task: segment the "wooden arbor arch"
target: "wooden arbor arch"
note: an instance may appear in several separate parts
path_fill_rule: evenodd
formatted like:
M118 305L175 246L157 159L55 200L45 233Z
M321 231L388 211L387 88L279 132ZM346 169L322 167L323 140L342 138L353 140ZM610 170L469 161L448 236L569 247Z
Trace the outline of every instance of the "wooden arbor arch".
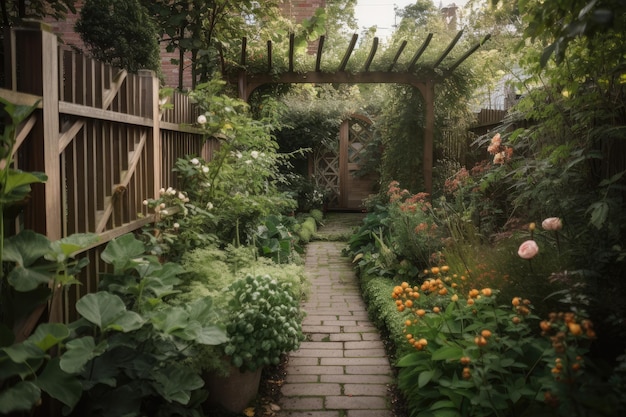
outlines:
M321 61L325 37L320 37L317 50L315 70L297 73L293 71L295 39L293 33L290 37L288 63L288 71L272 75L272 42L267 40L267 72L258 74L242 71L228 80L237 85L240 98L247 101L254 90L263 85L270 84L310 83L345 83L349 84L370 83L394 83L411 85L419 90L424 100L425 110L423 171L425 191L432 195L433 142L434 134L434 86L443 79L448 76L486 41L490 38L489 34L444 68L439 67L461 38L463 31L459 31L451 42L431 65L421 64L418 69L417 62L429 45L434 34L430 33L412 57L405 71L393 71L407 44L406 40L401 43L388 69L383 71L370 71L370 67L378 49L379 39L375 37L367 59L362 70L358 72L349 72L345 70L358 38L358 34L354 34L339 66L335 72L321 72ZM243 69L246 65L246 39L243 38L240 62Z

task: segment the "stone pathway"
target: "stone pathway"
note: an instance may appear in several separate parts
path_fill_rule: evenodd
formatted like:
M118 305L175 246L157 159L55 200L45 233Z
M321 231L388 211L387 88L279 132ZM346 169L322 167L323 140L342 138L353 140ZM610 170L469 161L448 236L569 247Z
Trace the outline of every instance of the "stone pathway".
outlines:
M302 307L307 314L302 325L307 338L298 350L290 355L286 379L282 389L279 417L392 417L388 386L393 381L391 368L377 329L369 321L365 305L361 297L357 280L349 260L340 255L346 242L314 241L306 246L305 268L312 287L309 297ZM334 234L341 228L340 220L332 223L336 216L331 216L320 232L330 228Z

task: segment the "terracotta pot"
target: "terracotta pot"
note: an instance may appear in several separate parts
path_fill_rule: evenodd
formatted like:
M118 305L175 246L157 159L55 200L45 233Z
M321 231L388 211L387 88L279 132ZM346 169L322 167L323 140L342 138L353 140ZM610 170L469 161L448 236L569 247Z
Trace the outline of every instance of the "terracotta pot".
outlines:
M237 368L231 367L228 376L220 376L213 374L205 375L205 383L209 393L207 404L216 404L220 405L227 410L235 413L239 413L243 411L257 395L260 383L262 367L255 371L248 371L242 372Z

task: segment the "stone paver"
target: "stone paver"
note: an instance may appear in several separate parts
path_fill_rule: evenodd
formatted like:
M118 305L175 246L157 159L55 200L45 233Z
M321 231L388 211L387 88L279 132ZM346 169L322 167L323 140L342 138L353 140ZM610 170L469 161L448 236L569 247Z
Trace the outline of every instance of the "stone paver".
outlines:
M306 246L305 269L311 284L310 296L301 308L308 314L303 323L303 330L307 337L298 351L291 353L284 385L282 385L279 417L392 417L388 387L393 381L392 371L384 347L377 330L368 319L365 304L362 300L356 276L349 260L340 255L346 242L313 241ZM334 233L341 233L342 223L354 228L354 217L335 220L334 215L321 230L321 235L327 227Z

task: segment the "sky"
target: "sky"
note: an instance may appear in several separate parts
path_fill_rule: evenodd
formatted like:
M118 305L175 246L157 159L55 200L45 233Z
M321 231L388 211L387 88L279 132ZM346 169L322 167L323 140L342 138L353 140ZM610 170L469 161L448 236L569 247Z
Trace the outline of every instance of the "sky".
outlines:
M355 17L358 23L360 31L364 29L375 25L378 27L377 34L380 38L385 38L389 36L393 30L396 23L399 23L399 17L395 17L394 6L401 10L408 5L414 4L416 0L358 0L355 10ZM458 6L463 6L468 0L434 0L434 4L438 7L440 2L444 6L454 3Z

